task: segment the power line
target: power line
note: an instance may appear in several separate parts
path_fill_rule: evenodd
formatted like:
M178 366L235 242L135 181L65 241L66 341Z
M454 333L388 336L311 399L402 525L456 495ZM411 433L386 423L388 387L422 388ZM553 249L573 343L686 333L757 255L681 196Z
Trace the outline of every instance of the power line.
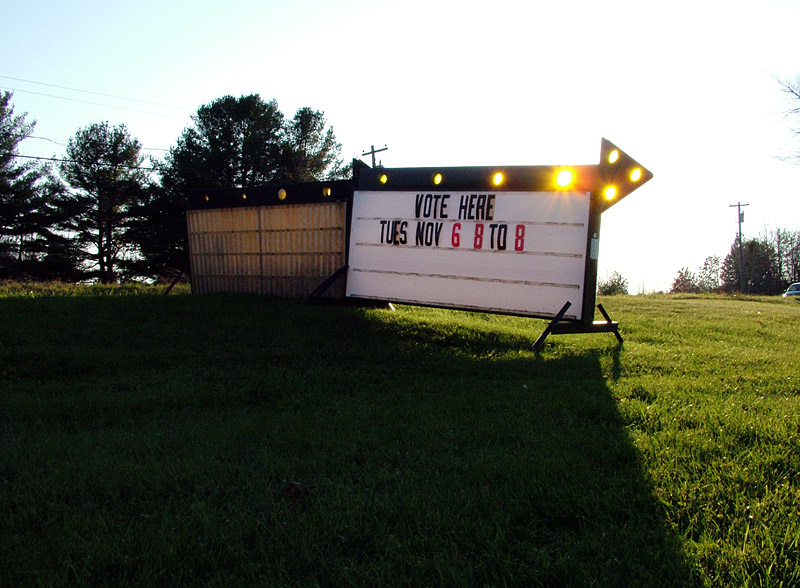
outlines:
M186 108L162 103L137 99L114 95L64 86L63 86L30 80L8 76L0 75L0 78L28 83L79 92L106 97L129 101L159 106L188 112L191 110Z
M23 90L6 87L1 87L0 89L16 92L20 92L59 99L75 102L111 108L128 111L175 119L182 120L186 117L181 117L167 114L151 112L142 110L119 106L83 100L75 98L71 98L38 92L27 90Z
M59 158L22 155L14 155L14 157L19 158L47 161L70 163L78 163L77 161ZM122 165L98 162L98 165L112 167L116 165L129 169L135 169L151 171L157 171L157 168L140 166Z
M54 140L50 138L35 136L32 135L27 138L33 139L37 139L47 141L62 147L66 145L65 141L60 141Z
M32 139L37 139L47 141L56 145L63 147L65 147L67 143L66 140L55 140L50 138L31 135L27 138ZM149 151L159 151L166 152L170 149L161 148L157 148L143 147L143 146L139 149Z

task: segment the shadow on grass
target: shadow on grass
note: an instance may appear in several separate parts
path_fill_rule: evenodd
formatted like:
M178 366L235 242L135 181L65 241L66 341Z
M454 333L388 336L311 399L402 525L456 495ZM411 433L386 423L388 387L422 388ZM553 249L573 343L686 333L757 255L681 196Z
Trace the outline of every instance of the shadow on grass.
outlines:
M557 338L539 358L525 352L536 337L463 323L458 313L434 323L410 315L342 308L308 308L292 302L246 297L127 298L0 301L7 341L0 350L0 370L9 378L0 406L4 458L1 464L0 533L4 538L2 562L7 580L49 584L116 584L337 585L684 586L693 583L678 542L667 527L602 372L604 354L612 353L612 372L619 374L620 350L570 350Z
M624 351L614 343L595 349L570 350L561 346L564 337L552 338L548 348L540 357L525 352L538 334L535 326L529 338L515 334L505 336L489 329L442 331L441 327L415 323L378 327L389 340L402 341L403 366L388 367L387 377L408 383L392 393L413 398L406 406L414 407L392 413L399 425L425 444L414 466L420 478L431 475L442 483L433 491L442 495L431 510L453 514L428 532L446 544L458 544L460 553L473 553L469 574L477 584L600 586L687 586L695 583L678 541L664 521L651 484L621 418L605 378L618 379ZM460 497L453 508L446 503L457 485L471 488L471 497ZM455 536L447 529L468 527ZM445 574L437 577L460 583Z

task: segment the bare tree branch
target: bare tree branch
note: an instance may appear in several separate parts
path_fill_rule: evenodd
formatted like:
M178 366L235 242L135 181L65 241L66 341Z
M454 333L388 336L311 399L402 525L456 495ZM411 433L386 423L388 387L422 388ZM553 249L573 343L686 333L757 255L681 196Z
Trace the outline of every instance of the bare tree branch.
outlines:
M779 85L781 90L787 99L788 108L783 115L783 119L790 121L790 130L796 137L800 137L800 75L792 80L781 79L776 77L774 78ZM800 164L800 147L792 155L779 157L783 160L792 163Z

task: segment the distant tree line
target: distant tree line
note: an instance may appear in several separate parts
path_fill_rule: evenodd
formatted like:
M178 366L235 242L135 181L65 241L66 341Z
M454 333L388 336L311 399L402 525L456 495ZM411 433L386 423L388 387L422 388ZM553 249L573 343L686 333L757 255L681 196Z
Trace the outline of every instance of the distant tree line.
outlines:
M0 278L77 281L96 280L107 283L136 278L160 278L188 268L188 244L185 219L187 196L194 189L248 187L274 181L302 181L343 178L350 173L340 158L341 147L322 112L303 106L289 119L282 114L275 100L266 101L256 94L238 97L225 96L200 107L162 162L146 157L138 140L131 136L125 125L112 126L104 121L80 129L68 141L65 158L55 163L25 159L18 154L19 144L32 135L35 123L26 121L26 114L14 115L11 92L0 93Z
M779 229L766 230L759 236L739 243L739 238L735 237L728 254L723 258L716 256L708 257L695 273L685 266L679 270L672 284L671 292L731 292L742 291L746 293L773 295L785 290L789 284L800 281L800 230ZM792 80L777 80L789 106L785 116L793 122L792 133L800 137L800 78ZM800 163L800 153L795 153L785 158L795 163Z
M738 237L735 238L728 254L723 258L716 256L708 256L696 273L685 267L681 268L676 275L671 288L672 293L733 292L741 291L752 294L774 295L784 291L790 283L800 282L800 230L775 229L764 231L759 237L743 241L740 248Z

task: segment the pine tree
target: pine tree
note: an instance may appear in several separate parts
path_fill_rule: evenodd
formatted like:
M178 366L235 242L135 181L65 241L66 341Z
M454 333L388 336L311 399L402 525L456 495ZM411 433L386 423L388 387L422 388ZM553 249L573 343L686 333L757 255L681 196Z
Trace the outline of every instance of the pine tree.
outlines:
M64 248L64 239L53 230L60 219L60 212L55 204L61 187L47 165L20 161L18 146L33 133L36 121L26 122L26 114L15 115L11 101L13 94L6 91L0 95L0 276L7 278L32 277L43 279L51 279L58 276L48 276L41 262L55 251ZM70 261L74 270L74 259ZM66 266L62 265L61 270L65 270Z
M67 219L64 225L71 235L74 243L81 251L82 257L89 262L93 274L104 283L114 283L126 268L126 262L131 261L135 248L130 229L133 221L133 210L141 201L149 183L139 142L130 136L124 124L112 128L108 122L93 124L79 131L69 141L66 149L67 159L60 167L61 174L72 189L69 195L62 200Z

